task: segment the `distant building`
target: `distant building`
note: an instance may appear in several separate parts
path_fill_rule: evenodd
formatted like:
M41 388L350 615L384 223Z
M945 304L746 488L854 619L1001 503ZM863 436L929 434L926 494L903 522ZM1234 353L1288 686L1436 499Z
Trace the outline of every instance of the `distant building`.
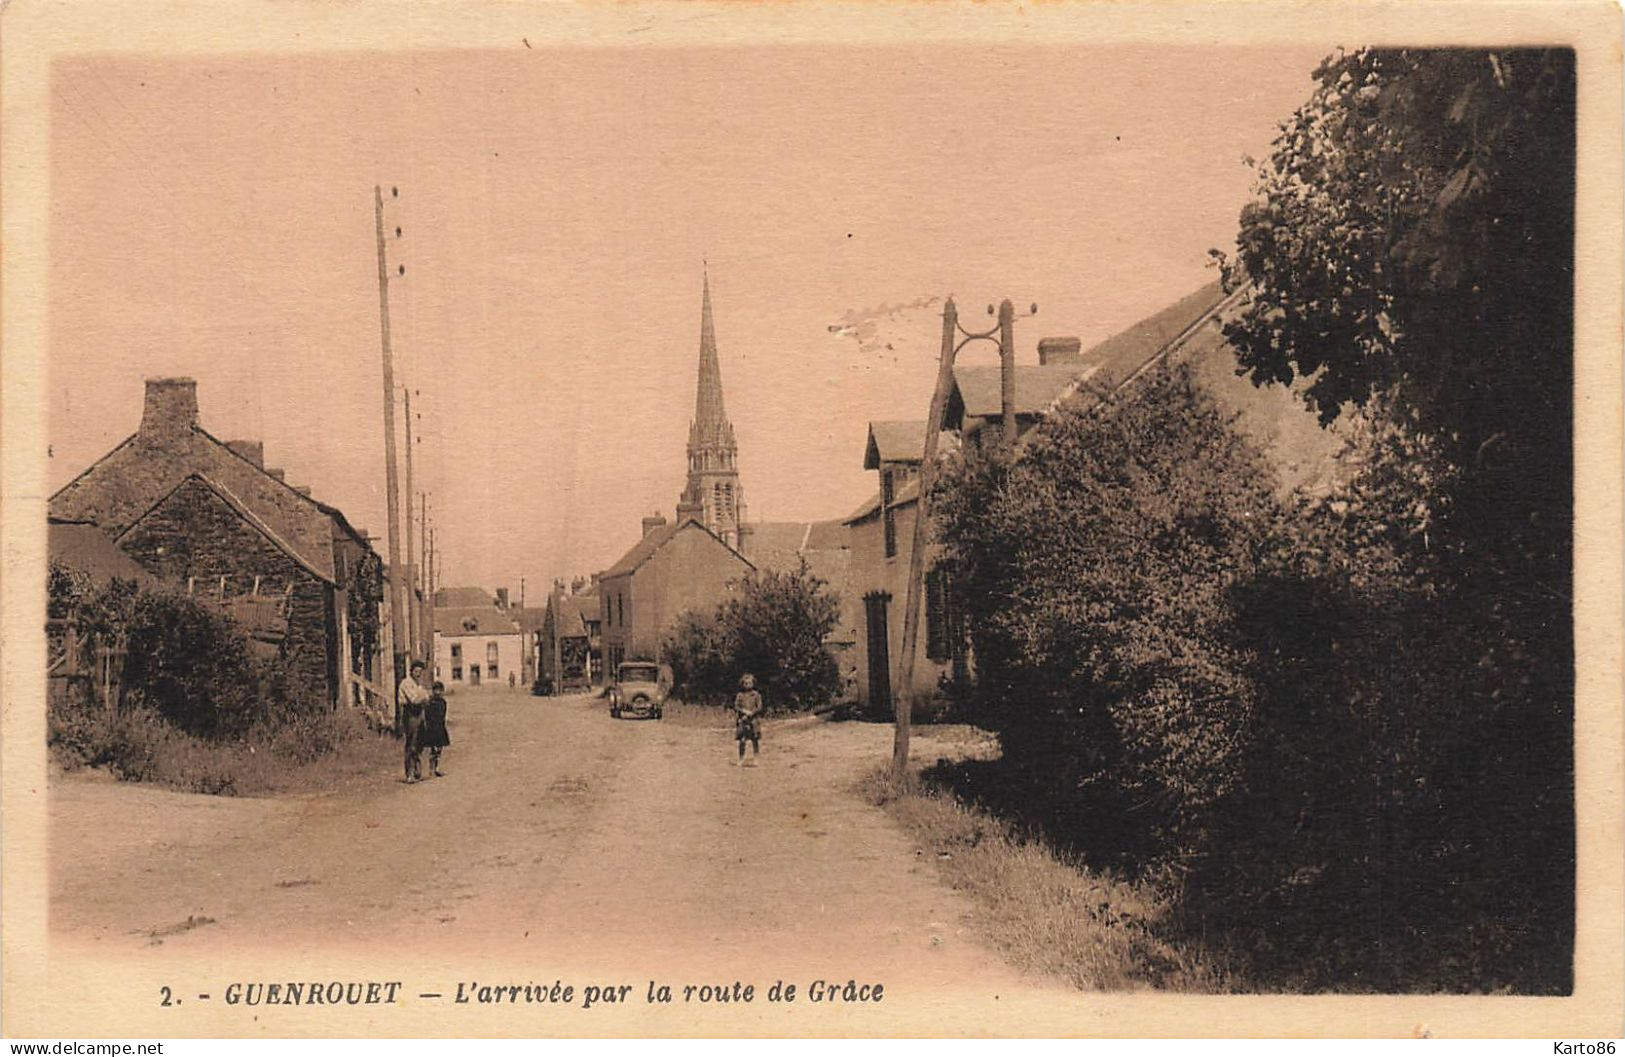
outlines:
M596 582L591 587L578 583L577 590L566 592L561 579L549 597L538 642L540 669L557 692L586 689L603 682L604 661L601 615L601 600Z
M392 707L393 685L389 662L387 597L363 617L380 632L374 637L353 626L350 599L370 571L382 568L364 533L355 530L339 510L310 497L309 490L288 486L279 471L264 469L262 444L256 441L221 442L199 425L196 383L190 378L148 379L140 427L134 433L57 492L49 503L53 519L91 523L152 575L216 603L243 622L263 651L273 653L304 686L321 690L330 701L363 705L381 714Z
M521 628L508 610L496 603L505 600L505 591L499 591L496 599L477 588L456 588L436 592L434 647L434 678L451 686L505 685L511 675L517 684L525 669L525 643ZM470 605L444 604L442 598L461 601L474 599L482 595L487 601Z
M644 536L614 565L600 575L599 586L605 666L612 672L624 660L656 660L663 636L685 610L710 611L728 595L732 583L754 569L750 561L693 517L667 524L665 517L655 516L643 519Z

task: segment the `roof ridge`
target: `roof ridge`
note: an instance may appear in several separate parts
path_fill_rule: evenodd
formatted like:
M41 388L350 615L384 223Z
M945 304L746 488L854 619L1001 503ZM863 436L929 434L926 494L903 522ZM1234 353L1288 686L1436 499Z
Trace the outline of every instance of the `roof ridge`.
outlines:
M191 471L137 516L114 538L115 542L121 540L150 514L189 482L195 479L222 499L252 527L302 567L325 583L337 583L332 575L322 572L273 529L225 485L198 471Z

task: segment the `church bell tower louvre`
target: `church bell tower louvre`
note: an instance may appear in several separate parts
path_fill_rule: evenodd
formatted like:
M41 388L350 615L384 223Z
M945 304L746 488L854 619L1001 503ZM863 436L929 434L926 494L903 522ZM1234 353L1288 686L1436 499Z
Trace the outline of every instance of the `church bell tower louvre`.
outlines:
M695 410L687 445L687 483L677 505L677 523L694 518L736 550L740 548L744 504L737 466L737 443L725 410L707 270L702 281L702 316Z

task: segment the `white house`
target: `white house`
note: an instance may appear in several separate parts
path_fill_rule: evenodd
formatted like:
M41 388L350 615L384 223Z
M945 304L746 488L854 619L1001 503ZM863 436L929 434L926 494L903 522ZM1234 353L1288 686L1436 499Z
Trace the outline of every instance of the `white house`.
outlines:
M525 678L524 657L525 653L524 636L518 623L508 611L491 600L483 604L439 606L435 608L434 679L445 683L449 688L461 685L519 685Z

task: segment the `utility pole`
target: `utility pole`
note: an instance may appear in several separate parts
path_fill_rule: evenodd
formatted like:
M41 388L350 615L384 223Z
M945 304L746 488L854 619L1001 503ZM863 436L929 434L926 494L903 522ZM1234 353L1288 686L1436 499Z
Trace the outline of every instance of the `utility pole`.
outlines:
M411 649L407 639L403 571L400 561L400 522L394 404L394 382L391 346L388 293L389 279L386 260L381 187L375 185L375 221L379 288L384 410L389 574L391 597L391 625L394 639L393 656L394 681L399 681L405 674L405 651ZM392 188L392 197L398 197L398 188ZM396 715L396 727L400 730L400 717Z
M999 305L997 325L988 331L970 333L959 326L956 306L951 296L944 304L941 352L936 384L927 418L923 457L921 465L912 544L909 557L908 586L904 612L903 642L893 697L895 726L891 775L899 781L907 774L913 704L916 696L913 681L923 595L925 552L929 543L930 496L935 476L935 459L953 382L953 368L958 351L973 341L996 340L1000 348L1002 432L1005 443L1015 442L1013 308L1008 298ZM1036 314L1036 303L1029 314Z
M422 597L419 634L423 657L432 664L433 658L433 625L429 618L432 600L428 583L428 572L424 571L417 576L421 585ZM428 505L428 494L424 492L419 494L420 524L422 543L420 554L426 566L430 562L430 537Z
M416 594L417 569L413 549L415 529L413 517L413 438L411 396L411 388L403 386L406 449L405 472L405 529L407 585L408 591L407 631L410 657L414 659L422 657L421 644L420 614Z
M553 692L555 696L562 696L562 657L560 625L564 584L562 578L555 578L552 596L552 611L549 623L551 646Z

